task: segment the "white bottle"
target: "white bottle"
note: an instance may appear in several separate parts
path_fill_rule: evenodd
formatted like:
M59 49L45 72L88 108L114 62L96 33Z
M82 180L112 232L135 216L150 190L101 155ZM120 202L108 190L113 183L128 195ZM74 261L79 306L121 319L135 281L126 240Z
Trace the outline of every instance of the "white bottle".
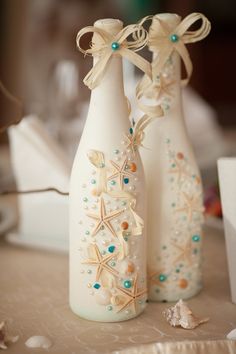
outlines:
M155 301L175 301L188 298L198 293L202 286L201 257L201 248L203 213L202 194L202 186L198 168L187 133L183 114L181 86L181 66L179 54L175 52L168 58L160 75L156 77L154 72L156 86L152 88L154 95L165 111L165 117L159 120L154 121L151 126L147 129L144 144L148 149L142 149L141 154L145 170L147 186L148 202L147 208L148 212L147 228L148 236L148 264L149 298ZM180 17L174 14L162 14L154 16L149 32L150 38L161 33L160 20L168 27L173 30L180 23ZM152 60L158 59L158 52Z
M122 57L115 55L110 59L100 84L92 90L89 111L85 126L75 158L71 175L70 192L70 304L72 311L82 317L90 320L112 322L130 319L142 312L146 304L146 269L145 246L145 234L141 226L141 221L145 216L144 173L138 152L133 153L128 142L132 135L133 131L130 125L127 100L124 94L122 64ZM115 35L121 30L123 25L121 21L112 19L105 19L95 22L94 26ZM97 38L95 33L92 39L95 43ZM100 59L94 56L95 63Z

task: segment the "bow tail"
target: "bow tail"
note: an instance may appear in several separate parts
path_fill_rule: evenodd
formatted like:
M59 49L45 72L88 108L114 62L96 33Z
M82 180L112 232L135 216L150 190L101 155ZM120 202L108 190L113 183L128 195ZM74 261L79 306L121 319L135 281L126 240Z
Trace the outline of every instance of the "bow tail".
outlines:
M86 76L83 81L85 85L89 87L90 89L94 89L100 82L106 69L108 61L109 61L112 55L111 51L109 50L107 50L105 54L97 59L98 60L97 62L89 72Z
M127 48L125 48L123 47L120 51L120 55L122 55L122 57L127 59L127 60L131 62L143 72L151 78L152 77L151 70L151 65L147 60L143 58L139 55L133 51Z
M181 80L181 84L182 86L186 86L188 83L190 79L192 72L193 68L191 59L190 58L189 53L185 45L182 41L179 41L177 45L175 47L176 51L178 52L184 63L187 74L187 78Z
M152 76L153 80L155 80L157 75L159 75L163 68L166 63L166 62L171 55L174 49L171 44L169 44L161 48L160 46L158 49L158 53L156 59L155 58L152 64Z

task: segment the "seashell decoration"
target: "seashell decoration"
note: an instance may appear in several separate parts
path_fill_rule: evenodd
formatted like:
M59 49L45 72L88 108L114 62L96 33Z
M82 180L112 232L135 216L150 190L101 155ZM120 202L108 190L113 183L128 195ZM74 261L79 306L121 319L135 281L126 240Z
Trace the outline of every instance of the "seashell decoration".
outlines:
M228 338L226 339L232 340L236 340L236 328L234 329L228 333L226 337Z
M133 262L129 260L126 260L126 259L122 261L120 265L120 270L121 274L126 275L131 275L135 270L135 266Z
M95 298L96 298L96 302L101 305L107 305L111 303L111 294L109 290L105 288L100 288L97 292Z
M195 316L187 305L188 304L181 299L176 303L176 305L167 309L163 311L163 315L166 319L169 324L174 327L181 327L185 329L193 329L197 327L197 326L201 324L209 321L209 318L205 318L201 319Z
M25 345L29 348L39 348L48 349L52 346L52 342L47 337L38 335L36 335L27 339L27 342L26 340Z
M7 344L11 342L11 343L15 343L19 338L19 336L10 336L8 332L9 332L7 326L5 322L4 321L0 323L0 349L8 349Z

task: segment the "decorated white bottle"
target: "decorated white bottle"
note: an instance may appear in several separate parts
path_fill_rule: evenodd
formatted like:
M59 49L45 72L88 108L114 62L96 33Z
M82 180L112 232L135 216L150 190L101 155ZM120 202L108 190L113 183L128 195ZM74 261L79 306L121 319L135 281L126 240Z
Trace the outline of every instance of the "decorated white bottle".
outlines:
M149 149L142 149L141 154L145 170L147 187L148 202L147 206L148 214L147 224L148 242L148 265L149 299L155 301L175 301L189 298L198 293L202 287L201 253L203 213L202 186L199 171L188 136L185 125L182 105L181 82L181 64L179 54L175 50L171 56L166 58L166 62L158 77L153 70L154 83L149 94L161 104L165 112L165 117L159 120L154 121L147 130L144 145ZM180 22L180 16L173 14L162 14L154 16L149 32L150 38L163 34L161 24L167 29L174 30ZM159 57L158 51L154 53L153 62ZM173 32L173 37L168 39L174 41L179 39Z
M130 126L127 100L124 94L122 64L122 59L119 55L111 56L99 85L92 90L89 110L85 126L75 158L71 175L70 190L70 305L73 312L86 319L97 321L111 322L122 321L135 317L142 312L146 304L146 257L145 234L142 223L145 216L144 172L138 152L130 143L135 130ZM94 26L113 35L117 34L123 27L122 21L111 19L105 19L95 22ZM93 44L99 39L96 33L93 36ZM94 65L100 59L94 55ZM117 47L114 42L112 47Z

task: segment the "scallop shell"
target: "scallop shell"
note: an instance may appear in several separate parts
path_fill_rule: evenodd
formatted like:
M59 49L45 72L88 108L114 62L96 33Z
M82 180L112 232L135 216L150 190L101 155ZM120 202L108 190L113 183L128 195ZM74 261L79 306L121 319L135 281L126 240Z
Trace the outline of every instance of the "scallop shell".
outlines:
M101 305L107 305L111 303L111 294L109 290L104 288L100 288L97 292L95 296L96 302Z
M90 161L95 167L100 168L105 165L105 163L104 154L102 152L95 150L89 150L88 154L87 155Z
M209 321L209 318L206 318L200 319L193 314L191 310L188 306L183 300L179 300L176 304L175 306L169 308L162 312L167 321L171 326L175 327L179 326L185 329L193 329L197 327L197 326L201 324Z

